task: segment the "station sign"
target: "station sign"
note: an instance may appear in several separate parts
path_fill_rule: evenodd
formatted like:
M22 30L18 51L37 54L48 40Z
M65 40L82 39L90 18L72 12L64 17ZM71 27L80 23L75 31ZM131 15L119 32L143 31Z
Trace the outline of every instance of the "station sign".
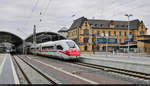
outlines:
M125 39L125 42L130 42L134 39L131 38L127 39L129 38Z
M109 39L103 38L97 38L96 44L97 42L97 44L102 43L107 43L108 40L108 43L117 43L117 39L115 38L107 38Z

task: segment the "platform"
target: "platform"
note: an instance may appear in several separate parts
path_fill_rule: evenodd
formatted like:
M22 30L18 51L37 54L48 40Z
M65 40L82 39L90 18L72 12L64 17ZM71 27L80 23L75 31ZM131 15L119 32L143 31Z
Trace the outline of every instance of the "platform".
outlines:
M0 84L19 84L19 81L15 70L14 65L12 61L11 55L9 54L0 54Z
M82 54L81 57L81 61L86 62L84 63L89 63L93 64L106 66L118 68L123 69L134 71L146 73L148 73L149 75L150 71L150 57L138 56L131 56L127 57L129 56L117 55L111 55L107 54L103 55L105 54L102 55L98 54L94 55L90 55Z

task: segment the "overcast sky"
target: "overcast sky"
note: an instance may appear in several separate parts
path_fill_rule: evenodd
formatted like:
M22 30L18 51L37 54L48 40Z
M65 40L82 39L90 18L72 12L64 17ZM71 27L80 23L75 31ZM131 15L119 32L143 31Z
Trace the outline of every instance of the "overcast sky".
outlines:
M25 38L31 34L32 34L33 30L33 24L37 25L37 32L46 31L56 32L64 26L68 28L70 27L72 23L75 19L83 16L89 19L93 19L91 18L95 17L95 19L117 20L127 20L127 17L123 16L127 13L129 14L133 14L133 17L129 18L132 20L136 19L143 20L147 28L149 28L150 28L150 1L148 0L0 0L0 31L8 31L18 35L24 39ZM150 30L148 29L148 34L150 34ZM40 23L40 19L42 20ZM74 15L76 16L71 16Z

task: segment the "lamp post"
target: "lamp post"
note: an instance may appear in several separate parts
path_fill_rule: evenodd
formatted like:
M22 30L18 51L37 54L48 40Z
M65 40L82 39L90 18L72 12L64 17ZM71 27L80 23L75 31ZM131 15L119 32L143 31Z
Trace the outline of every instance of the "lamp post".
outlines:
M107 58L108 46L108 34L106 34L106 56Z
M36 51L35 53L36 49L36 25L34 25L33 32L33 39L34 51L35 52L34 55L36 55Z
M126 14L124 15L128 17L128 58L129 56L129 35L130 23L130 17L134 15L131 14Z

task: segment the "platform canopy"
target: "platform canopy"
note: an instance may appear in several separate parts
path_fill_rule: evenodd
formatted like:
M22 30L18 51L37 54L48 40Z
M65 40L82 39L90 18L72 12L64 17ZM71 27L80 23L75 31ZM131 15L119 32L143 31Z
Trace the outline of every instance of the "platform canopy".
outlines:
M36 33L36 43L41 43L49 41L54 41L59 40L66 39L66 38L56 33L52 32L38 32L40 33ZM28 37L27 37L25 41L28 42L33 42L33 34L31 35Z
M12 33L3 31L0 31L0 44L6 43L10 43L14 45L14 46L18 46L18 45L22 44L22 40L23 42L22 38L21 38L18 36Z

